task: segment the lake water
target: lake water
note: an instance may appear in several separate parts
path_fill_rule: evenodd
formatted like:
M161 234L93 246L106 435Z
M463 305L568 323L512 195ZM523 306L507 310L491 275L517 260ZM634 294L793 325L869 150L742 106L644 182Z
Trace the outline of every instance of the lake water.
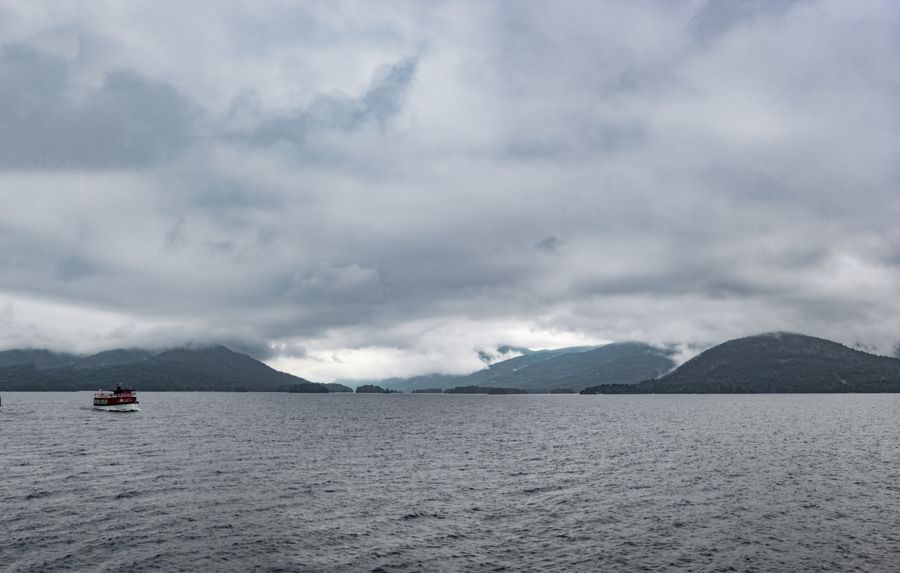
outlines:
M0 413L0 570L19 571L604 571L898 571L900 560L900 395L608 396L546 395L529 396L140 393L142 412L124 415L91 410L89 393L4 393Z

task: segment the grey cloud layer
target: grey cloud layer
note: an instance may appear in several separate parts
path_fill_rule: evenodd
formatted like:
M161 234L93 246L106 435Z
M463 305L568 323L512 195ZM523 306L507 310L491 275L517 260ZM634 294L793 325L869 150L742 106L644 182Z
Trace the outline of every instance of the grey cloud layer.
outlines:
M249 92L241 75L214 102L203 98L210 77L227 78L214 50L204 56L210 67L159 76L160 64L137 49L130 60L89 61L77 54L50 53L20 29L0 51L0 196L16 209L0 215L0 292L127 313L139 326L107 335L118 341L145 335L142 319L177 325L153 331L155 337L226 340L265 356L273 346L302 358L305 342L329 338L336 347L387 346L426 351L425 331L415 325L522 322L553 331L578 331L599 338L702 344L761 330L789 329L888 348L900 337L900 233L894 224L900 215L900 70L896 61L900 10L891 3L565 3L537 3L437 4L433 14L399 2L368 20L346 16L347 5L315 14L254 14L255 31L241 26L242 18L210 21L208 34L226 54L241 50L274 80ZM70 21L84 38L99 33L90 21ZM277 21L305 21L294 38ZM252 70L248 62L234 61L235 70Z
M303 147L309 138L327 130L355 131L372 122L383 129L387 127L388 122L401 111L405 94L414 78L418 60L411 57L386 67L381 71L367 91L358 98L336 95L323 95L318 97L305 109L267 119L248 132L235 134L238 139L248 139L251 143L264 144L287 142Z
M148 165L175 157L191 143L193 122L191 105L167 84L146 79L136 72L119 70L108 73L101 85L80 96L73 95L69 64L62 58L43 54L20 44L6 44L0 53L0 107L5 110L0 116L0 166L9 169L118 168Z

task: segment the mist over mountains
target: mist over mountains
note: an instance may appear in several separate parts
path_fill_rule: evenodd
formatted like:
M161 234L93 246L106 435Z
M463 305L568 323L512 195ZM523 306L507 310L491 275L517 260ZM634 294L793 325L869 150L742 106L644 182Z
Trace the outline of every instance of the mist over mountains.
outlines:
M664 374L675 366L670 350L662 349L638 342L621 342L595 347L573 347L551 350L530 351L519 356L492 364L487 368L468 375L450 375L434 374L402 379L389 379L378 382L383 386L403 391L430 389L447 389L464 386L472 386L492 388L514 388L534 392L546 392L563 388L578 391L592 385L608 383L631 384Z
M179 348L157 353L136 349L111 350L88 356L52 352L47 350L10 350L0 352L0 390L91 390L114 387L118 383L149 391L286 391L291 389L315 392L328 392L327 387L274 369L246 355L234 352L222 346L204 348Z
M486 368L467 375L435 374L364 382L396 392L432 392L501 394L579 392L587 394L610 393L773 393L796 392L900 392L900 359L872 354L819 338L794 333L772 332L728 341L704 351L675 369L674 349L656 347L640 342L619 342L596 347L572 347L549 350L501 347L495 353L482 352L485 363L510 354L514 357L490 363ZM158 352L136 349L117 349L86 356L39 349L0 350L0 391L46 390L67 391L114 387L118 383L149 391L232 391L345 392L351 389L339 383L322 384L276 370L255 359L222 346L179 348Z

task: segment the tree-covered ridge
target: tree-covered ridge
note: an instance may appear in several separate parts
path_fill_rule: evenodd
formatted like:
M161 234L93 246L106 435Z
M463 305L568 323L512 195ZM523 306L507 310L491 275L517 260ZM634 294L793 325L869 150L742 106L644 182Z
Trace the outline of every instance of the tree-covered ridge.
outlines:
M520 356L492 364L487 368L466 376L440 375L434 374L401 380L395 379L382 381L382 385L407 391L422 389L446 389L468 386L523 389L529 392L549 392L560 388L578 391L599 383L636 383L668 372L674 365L669 351L638 342L620 342L597 347L574 347L552 350L533 351Z
M156 354L138 350L115 350L84 357L68 354L53 353L45 350L17 350L0 352L0 390L12 391L51 390L62 391L110 388L120 383L145 391L279 391L328 392L329 388L289 374L277 371L247 355L234 352L222 346L203 348L182 348L169 350Z
M667 375L635 385L600 385L585 389L583 393L780 393L900 392L900 360L859 351L828 340L798 334L777 332L731 340L703 352Z
M381 387L381 386L369 384L362 384L355 389L356 393L399 393L399 391L391 389L386 389Z

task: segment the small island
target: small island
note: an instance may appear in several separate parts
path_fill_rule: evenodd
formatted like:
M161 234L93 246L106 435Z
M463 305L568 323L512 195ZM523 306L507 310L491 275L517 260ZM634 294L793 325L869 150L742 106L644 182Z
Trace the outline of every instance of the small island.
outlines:
M356 393L385 393L389 394L400 393L398 390L386 389L380 386L371 384L364 384L356 388Z
M492 387L470 386L462 386L448 389L443 392L447 394L483 394L496 395L519 394L527 394L527 390L516 388L504 388Z

